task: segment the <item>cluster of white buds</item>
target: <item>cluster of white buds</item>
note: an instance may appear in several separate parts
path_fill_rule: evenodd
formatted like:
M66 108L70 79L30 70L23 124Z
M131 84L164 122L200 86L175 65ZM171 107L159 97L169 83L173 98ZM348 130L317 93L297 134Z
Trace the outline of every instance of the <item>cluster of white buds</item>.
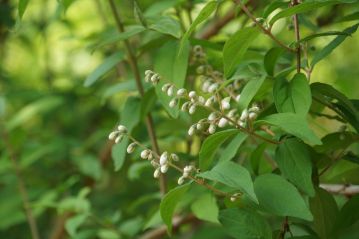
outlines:
M178 183L179 185L183 184L185 179L189 177L192 172L196 170L194 166L190 165L188 165L183 168L183 172L182 176L178 179Z
M197 45L193 47L192 52L192 59L193 57L192 61L199 62L206 62L207 55L206 54L203 49L200 45Z
M150 70L146 70L145 73L145 82L151 82L155 85L159 82L160 78L159 74L156 73Z
M109 135L109 137L108 135L109 140L115 140L115 142L116 144L122 141L122 140L125 136L127 132L127 128L125 126L121 125L119 125L116 130L112 131Z
M179 159L178 155L177 155L173 153L170 154L166 151L162 153L159 159L159 164L154 164L152 165L156 168L154 172L154 177L157 178L159 177L160 173L164 174L165 173L168 171L171 161L178 161Z
M260 108L255 104L253 104L251 108L247 109L244 109L241 114L240 119L239 117L238 123L241 127L245 127L247 121L252 121L256 119L260 110Z
M242 193L237 193L233 194L230 198L230 201L234 202L238 199L240 198L241 194Z

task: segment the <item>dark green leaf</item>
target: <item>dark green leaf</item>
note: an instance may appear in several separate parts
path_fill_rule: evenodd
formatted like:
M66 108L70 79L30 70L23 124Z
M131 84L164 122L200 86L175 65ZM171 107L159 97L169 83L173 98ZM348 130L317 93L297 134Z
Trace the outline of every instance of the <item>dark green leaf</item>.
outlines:
M350 36L350 34L344 31L327 31L329 32L317 33L313 34L303 38L298 42L302 43L300 42L306 42L311 40L315 38L326 36L332 36L339 35Z
M170 235L171 235L172 231L172 217L174 213L177 203L179 203L181 199L190 187L190 184L184 184L186 185L179 186L169 191L163 198L160 205L160 213L163 221L167 226L167 230Z
M124 56L125 55L121 52L117 52L104 60L86 79L84 83L84 86L87 87L91 86L93 84L106 73L116 66L117 64L123 60Z
M317 0L313 1L309 1L301 3L298 5L290 7L281 11L274 16L270 21L270 25L272 25L278 20L282 18L291 16L295 14L306 13L304 12L312 11L316 9L321 7L330 6L335 4L346 3L350 3L355 2L355 0L351 0L333 1L329 0L325 1L320 1Z
M334 217L333 220L335 220L335 227L336 231L340 232L350 227L358 221L359 221L359 214L357 213L359 210L359 195L355 195L346 202L335 219Z
M296 188L291 184L283 178L277 175L273 174L264 174L257 177L254 183L254 189L258 199L260 205L267 211L276 215L281 216L288 216L300 218L306 220L311 221L313 218L304 200L301 196Z
M292 183L305 192L310 196L314 196L314 189L311 177L312 175L312 165L309 152L307 146L303 143L294 138L288 139L283 143L279 145L276 151L275 158L279 168L284 176L289 179Z
M167 0L165 1L158 1L151 3L147 9L145 11L144 15L147 16L155 16L162 13L164 11L172 7L173 7L178 4L178 1L176 0Z
M265 76L261 76L261 77L257 79L253 79L248 82L244 87L241 93L241 97L238 104L240 109L241 110L242 110L246 109L258 91L266 78Z
M206 170L211 166L213 162L213 158L217 150L221 145L223 143L230 137L241 132L235 129L228 129L230 130L221 131L216 133L212 135L207 138L206 139L202 145L199 154L199 166L202 171Z
M325 238L330 239L335 238L333 232L334 223L338 216L338 208L333 196L326 191L320 188L317 188L315 197L309 200L311 212L312 212L314 219L313 223L314 229L317 233L320 238Z
M106 89L103 94L103 100L104 100L118 93L123 92L128 92L137 90L135 80L131 79L132 80L129 80L112 85L107 88Z
M224 162L229 161L235 156L238 150L241 145L247 138L248 134L242 133L244 132L239 132L238 135L236 135L226 147L220 157L220 162Z
M228 186L236 189L241 191L245 193L253 200L257 202L256 196L254 193L252 180L250 175L247 169L240 165L236 163L229 161L230 162L225 162L217 164L212 170L208 171L198 174L199 177L201 177L222 183Z
M358 11L351 14L345 16L339 19L339 22L352 21L358 20L359 18L359 12Z
M172 83L178 88L183 87L185 82L187 72L189 51L189 46L188 42L184 45L181 54L179 54L179 48L178 41L169 41L159 49L155 59L154 68L155 72L159 73L162 78L159 83L156 87L156 93L159 100L170 115L175 118L178 116L179 111L179 107L170 108L169 103L172 98L168 97L166 93L161 91L163 84L168 83Z
M309 111L312 102L311 91L309 86L308 81L305 75L301 73L297 73L289 83L283 78L276 78L273 88L274 101L278 112L283 113L290 112L295 113L304 117L306 116Z
M279 47L276 47L269 50L264 57L264 66L266 71L268 75L273 76L274 74L274 72L275 66L278 60L283 53L284 51L284 49Z
M327 135L322 138L321 140L323 144L314 147L315 150L320 153L330 153L340 149L345 149L350 145L359 140L359 136L351 132L336 132Z
M140 22L144 27L147 27L147 23L142 11L136 0L133 0L134 14L135 16Z
M29 1L30 0L19 0L18 9L18 14L20 19L22 18L28 5Z
M87 214L81 214L74 216L67 220L65 224L65 228L67 232L71 237L76 238L77 236L77 231L80 226L84 223L88 216Z
M268 124L276 126L289 133L303 140L312 144L317 145L321 144L320 140L313 132L309 127L307 122L305 118L296 114L292 113L280 113L271 115L259 120L257 120L255 124L267 123Z
M247 28L243 28L238 31L226 41L225 45L223 49L223 56L224 72L226 77L230 77L234 72L239 63L243 60L244 55L249 47L253 42L256 37L258 36L259 32L257 28L253 27L249 27Z
M231 208L220 211L219 220L223 226L227 234L235 238L242 239L252 239L256 238L261 239L272 239L272 231L267 221L262 216L255 212L251 210L243 208Z
M357 28L358 28L359 24L356 24L344 30L343 33L346 33L346 35L342 35L338 36L322 49L315 54L311 63L311 68L313 68L316 64L327 56L337 47L349 36L355 32L356 32Z

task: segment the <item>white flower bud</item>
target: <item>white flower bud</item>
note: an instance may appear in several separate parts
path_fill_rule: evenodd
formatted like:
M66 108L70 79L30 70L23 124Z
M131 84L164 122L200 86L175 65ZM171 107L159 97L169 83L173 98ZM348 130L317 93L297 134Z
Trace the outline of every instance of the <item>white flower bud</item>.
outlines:
M204 81L201 87L201 90L206 93L208 92L209 87L211 84L211 82L209 81Z
M212 106L213 102L213 97L211 97L207 99L205 103L205 106L208 107Z
M250 112L248 116L248 117L250 120L254 120L257 116L257 114L253 112Z
M191 99L196 97L196 92L194 91L190 91L188 95Z
M197 130L201 130L205 127L203 127L203 123L200 122L196 124L196 128Z
M121 125L119 125L118 128L119 133L126 133L127 132L127 128L125 126Z
M182 175L178 180L178 185L182 185L184 182L184 178Z
M252 106L249 110L251 112L257 113L261 110L260 109L257 105Z
M233 196L231 196L230 199L231 202L235 202L237 199L237 197Z
M167 95L169 96L173 96L174 95L174 91L175 89L174 85L170 85L167 91Z
M159 162L161 166L166 164L168 159L168 152L166 151L164 152L163 152L161 156L160 155L160 159Z
M194 167L192 165L188 165L183 168L183 173L187 173L187 174L194 170Z
M181 110L185 112L186 111L188 110L188 107L190 103L189 101L187 102L186 102L182 105Z
M195 130L195 126L193 124L189 129L188 131L188 135L191 136L194 134Z
M177 154L173 153L171 155L171 159L174 161L179 161L179 158Z
M216 129L216 125L214 124L210 124L210 125L208 129L208 133L211 134L215 133Z
M189 109L189 114L194 114L196 110L196 105L194 104L192 104Z
M245 122L244 122L240 120L236 123L238 123L240 127L244 128L245 126Z
M160 168L156 168L156 170L154 172L153 177L155 178L159 178L160 174Z
M241 95L240 94L235 97L235 101L238 102L240 101Z
M152 83L157 84L159 82L160 78L158 74L154 74L150 79Z
M229 109L230 107L230 97L228 97L224 98L221 102L221 105L223 109Z
M127 153L130 154L134 152L136 145L136 143L132 143L128 145L127 149Z
M237 111L236 109L233 109L229 111L227 115L229 118L232 118L235 114Z
M226 118L221 118L218 123L218 126L221 128L225 127L227 125L228 121Z
M117 136L119 133L118 131L114 131L110 133L108 137L110 141L111 140L114 140Z
M167 83L163 85L161 89L163 93L164 92L167 92L169 88L171 85L172 84Z
M189 176L189 172L185 172L185 170L182 175L183 178L187 178Z
M202 105L205 103L205 100L203 96L199 96L198 99L198 103Z
M220 86L216 83L212 84L211 84L208 89L208 92L211 93L215 92L218 88Z
M177 98L173 99L169 102L169 106L170 108L174 108L177 104L177 99L175 99Z
M120 142L121 142L124 137L123 135L119 135L115 140L115 142L116 144Z
M149 70L146 70L145 73L145 75L149 75L153 74L153 71Z
M142 151L140 155L141 158L143 159L147 159L150 153L150 150L146 149Z
M208 117L208 120L212 121L216 119L217 117L217 113L216 112L212 112Z
M148 160L152 160L153 159L153 155L152 151L150 151L147 158Z
M186 93L186 89L182 88L177 91L177 96L184 96Z
M151 74L149 74L145 75L145 79L144 77L145 82L148 82L146 83L150 82L151 76Z
M161 165L160 169L161 173L166 173L167 172L169 167L168 166L166 163L165 165Z
M241 115L240 118L241 121L245 121L248 117L248 110L246 109L244 110L243 110Z
M157 167L160 165L154 160L151 160L150 162L152 166L156 168Z

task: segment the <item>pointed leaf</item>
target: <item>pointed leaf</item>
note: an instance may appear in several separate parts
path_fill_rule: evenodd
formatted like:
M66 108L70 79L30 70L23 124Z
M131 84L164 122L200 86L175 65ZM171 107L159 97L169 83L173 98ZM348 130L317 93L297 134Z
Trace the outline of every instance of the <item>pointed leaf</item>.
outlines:
M241 93L241 97L238 103L240 110L242 110L246 109L258 91L262 85L266 77L264 76L262 76L257 79L253 79L248 82L244 87Z

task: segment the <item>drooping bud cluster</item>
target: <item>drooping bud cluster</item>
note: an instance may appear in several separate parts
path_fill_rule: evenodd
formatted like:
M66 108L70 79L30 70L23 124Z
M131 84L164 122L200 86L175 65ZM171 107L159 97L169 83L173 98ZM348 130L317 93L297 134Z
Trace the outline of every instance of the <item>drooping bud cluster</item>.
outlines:
M156 73L150 70L146 70L145 73L145 82L151 82L155 85L159 82L160 78L159 74Z
M125 136L127 133L127 128L125 126L121 125L119 125L116 130L112 131L109 135L109 137L108 135L109 140L115 140L115 142L116 144L122 141L122 140Z
M194 166L190 165L188 165L183 168L183 172L182 176L178 179L178 184L180 185L184 183L184 180L190 176L192 172L196 170Z
M247 122L248 121L254 121L257 117L260 110L260 108L255 104L253 104L251 108L243 110L239 119L237 123L242 127L246 127L245 126Z

